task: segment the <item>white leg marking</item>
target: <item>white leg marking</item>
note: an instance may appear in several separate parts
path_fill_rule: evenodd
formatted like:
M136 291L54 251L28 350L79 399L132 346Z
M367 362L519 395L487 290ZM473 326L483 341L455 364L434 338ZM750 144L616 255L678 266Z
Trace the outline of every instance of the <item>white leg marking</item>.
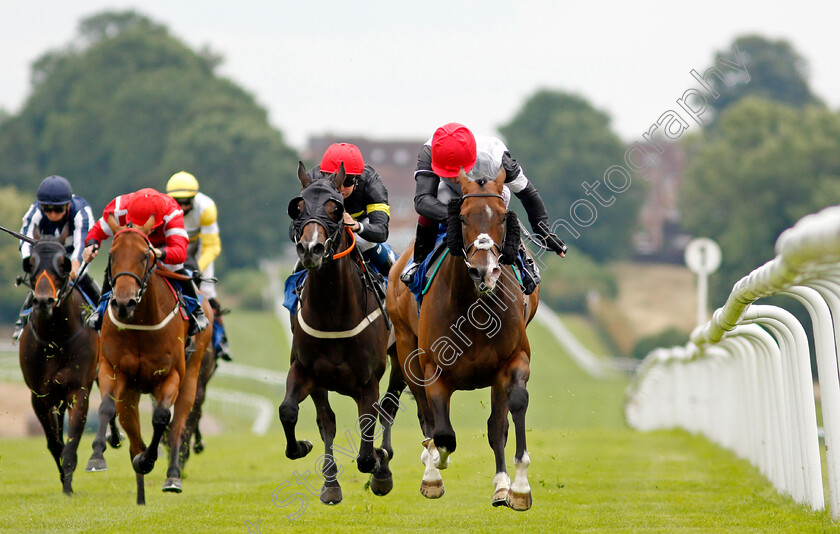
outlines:
M493 480L494 488L497 491L501 489L510 489L511 481L509 475L505 472L500 472L495 475Z
M429 439L424 442L424 448L421 454L421 461L425 467L424 475L422 480L427 483L441 481L442 477L439 470L435 466L435 458L439 461L440 455L435 446L433 440Z
M511 486L511 490L518 494L530 493L530 486L527 479L527 470L530 464L530 458L528 452L525 451L521 460L519 461L514 457L514 463L516 470L515 480Z

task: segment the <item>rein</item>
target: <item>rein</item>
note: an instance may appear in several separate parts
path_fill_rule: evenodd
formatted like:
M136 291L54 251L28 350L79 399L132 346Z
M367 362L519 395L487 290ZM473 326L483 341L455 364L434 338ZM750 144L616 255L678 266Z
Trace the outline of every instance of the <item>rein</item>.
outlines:
M356 244L356 240L355 235L350 228L345 227L345 230L350 234L351 238L351 245L347 249L332 256L332 259L339 259L347 255L355 248Z

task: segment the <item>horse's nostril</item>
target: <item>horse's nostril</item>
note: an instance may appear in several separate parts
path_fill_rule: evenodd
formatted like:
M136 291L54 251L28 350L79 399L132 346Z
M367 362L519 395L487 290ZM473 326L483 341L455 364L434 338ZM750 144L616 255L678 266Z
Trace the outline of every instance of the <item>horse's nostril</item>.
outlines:
M320 256L324 254L325 248L323 244L319 243L316 243L312 248L312 254L316 256Z
M126 306L128 309L132 309L136 307L138 303L137 299L132 298L127 301Z
M482 277L480 272L478 268L474 267L470 267L469 269L468 267L468 273L471 279L476 282L480 281Z
M296 246L296 250L298 255L301 256L305 254L306 250L303 244L302 243L298 243Z
M49 297L46 302L47 305L50 306L54 305L55 301L56 300L52 297Z

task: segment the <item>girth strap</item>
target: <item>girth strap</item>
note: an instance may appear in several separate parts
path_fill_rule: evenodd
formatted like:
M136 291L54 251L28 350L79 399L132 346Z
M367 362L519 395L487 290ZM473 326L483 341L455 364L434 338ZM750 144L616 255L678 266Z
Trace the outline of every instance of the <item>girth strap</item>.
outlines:
M354 337L364 330L371 323L382 314L382 310L378 308L365 317L355 328L349 330L339 331L323 331L315 329L305 323L299 308L297 315L298 322L305 333L313 337L321 339L338 339Z

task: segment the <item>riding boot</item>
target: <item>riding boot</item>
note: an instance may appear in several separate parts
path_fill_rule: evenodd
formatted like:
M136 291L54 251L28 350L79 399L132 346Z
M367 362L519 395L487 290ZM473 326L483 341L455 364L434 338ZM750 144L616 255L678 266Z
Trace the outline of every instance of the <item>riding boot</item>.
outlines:
M101 330L103 315L106 309L111 296L112 288L109 277L106 275L102 287L97 306L86 320L86 325L91 328L97 331Z
M213 339L216 356L226 361L233 361L229 351L229 345L222 317L228 310L222 310L218 301L214 298L209 298L209 302L214 312L214 326Z
M406 266L403 270L400 279L407 284L411 283L418 269L420 264L434 248L438 230L438 226L426 226L417 224L416 235L414 245L414 252L412 260Z
M388 276L390 269L396 260L396 256L391 246L385 243L379 243L374 247L362 253L363 257L382 275L386 277Z
M538 267L533 259L526 251L526 250L522 244L521 244L518 252L522 267L522 283L525 295L530 295L541 282L541 276Z
M191 314L188 336L192 336L202 331L209 325L209 321L206 316L198 298L197 289L192 279L181 282L181 290L184 297L195 299L196 305ZM187 270L183 268L175 272L182 275L191 276Z
M18 341L22 335L23 331L28 320L28 317L31 312L32 304L34 296L33 292L28 292L20 311L18 320L15 324L15 329L12 337L13 341Z
M76 285L85 296L92 302L99 302L101 295L101 291L96 281L91 276L85 273L77 280Z

